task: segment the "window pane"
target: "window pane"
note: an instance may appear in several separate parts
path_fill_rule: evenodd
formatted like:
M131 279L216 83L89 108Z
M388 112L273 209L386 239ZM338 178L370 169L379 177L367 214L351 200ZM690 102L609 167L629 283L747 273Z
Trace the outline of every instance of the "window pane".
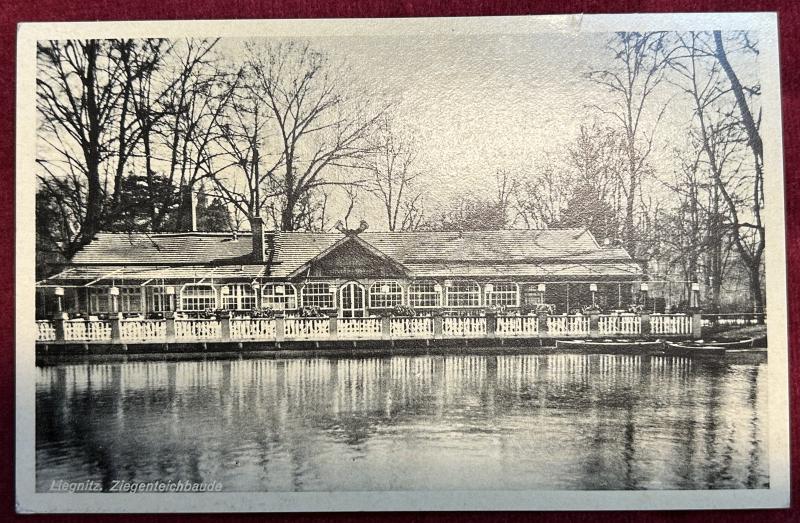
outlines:
M141 287L120 287L119 302L119 310L122 312L142 312L142 294Z
M302 300L303 306L310 307L318 307L322 309L330 309L334 308L334 299L331 290L330 284L321 282L313 282L305 285L302 290Z
M297 301L296 288L290 284L265 284L262 290L262 306L278 310L293 309L297 309Z
M222 294L222 308L230 310L249 310L255 308L255 292L250 284L234 284L225 286L228 289L227 294Z
M410 285L408 291L408 304L413 308L430 308L440 306L440 294L436 289L436 283L431 281L432 282L415 282Z
M490 282L491 290L486 290L486 304L488 305L518 307L518 288L516 284L512 282Z
M480 302L480 290L477 282L465 281L455 281L447 290L447 305L454 307L468 307L479 306Z
M380 281L372 284L369 291L369 304L370 308L391 308L397 306L402 305L403 301L403 293L402 288L397 281Z
M216 308L216 294L214 288L209 285L186 285L181 292L181 309L189 311L199 311Z

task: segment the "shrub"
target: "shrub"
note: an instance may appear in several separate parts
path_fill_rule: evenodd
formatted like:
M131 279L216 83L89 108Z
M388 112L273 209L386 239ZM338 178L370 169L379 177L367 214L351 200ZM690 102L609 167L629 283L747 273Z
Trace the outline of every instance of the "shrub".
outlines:
M390 316L416 316L416 311L412 307L404 305L399 305L390 310Z
M319 307L313 306L303 306L298 311L298 315L301 317L311 318L318 317L325 317L328 315L323 313Z

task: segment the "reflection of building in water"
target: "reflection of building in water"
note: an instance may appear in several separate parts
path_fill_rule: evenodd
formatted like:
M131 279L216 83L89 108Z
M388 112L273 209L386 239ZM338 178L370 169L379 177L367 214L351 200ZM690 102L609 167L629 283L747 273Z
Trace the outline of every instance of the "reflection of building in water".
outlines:
M565 488L716 488L738 486L763 487L768 481L765 457L766 374L764 365L711 364L685 358L654 356L556 354L552 355L450 356L165 362L61 366L39 368L36 411L49 413L37 421L37 458L47 472L37 479L40 485L51 476L111 478L123 471L136 470L137 478L221 476L232 485L258 489L306 489L336 486L334 476L349 473L348 465L332 474L339 460L365 460L364 468L393 459L388 454L436 449L437 459L495 460L486 470L510 469L509 486L554 485ZM451 448L461 449L450 457Z

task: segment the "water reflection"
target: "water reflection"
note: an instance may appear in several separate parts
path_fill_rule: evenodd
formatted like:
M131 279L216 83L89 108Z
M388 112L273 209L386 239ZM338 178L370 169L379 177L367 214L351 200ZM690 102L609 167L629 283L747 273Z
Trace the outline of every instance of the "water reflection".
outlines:
M768 486L766 435L766 364L729 364L672 357L555 354L504 356L421 356L417 357L155 362L75 365L39 368L37 386L37 486L46 491L53 480L97 480L107 488L114 479L221 481L229 491L432 489L629 489L760 488Z

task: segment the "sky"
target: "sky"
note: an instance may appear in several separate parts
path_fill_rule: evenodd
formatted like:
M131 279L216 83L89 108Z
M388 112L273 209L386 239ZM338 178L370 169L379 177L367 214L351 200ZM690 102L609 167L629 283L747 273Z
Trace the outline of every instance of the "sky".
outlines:
M529 35L417 36L372 36L314 37L307 39L314 48L327 52L334 63L346 64L354 81L381 101L391 102L396 121L415 138L418 150L416 168L423 174L418 180L425 188L426 208L443 207L454 194L470 192L476 195L495 192L494 175L495 171L534 168L547 154L563 151L576 135L581 124L590 122L588 105L609 101L603 89L585 78L586 71L609 64L609 54L605 48L609 34L536 34ZM377 229L386 227L379 215L363 201L357 206L353 216L359 219L363 214ZM241 40L219 42L219 53L234 55L240 51Z

